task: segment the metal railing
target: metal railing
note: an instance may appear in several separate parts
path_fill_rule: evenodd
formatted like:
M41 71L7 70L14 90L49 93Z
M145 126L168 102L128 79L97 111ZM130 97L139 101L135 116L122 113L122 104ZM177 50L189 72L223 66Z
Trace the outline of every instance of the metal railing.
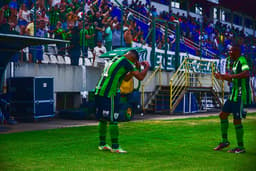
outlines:
M128 12L131 12L133 15L134 16L138 19L145 23L145 24L152 23L152 19L147 17L136 11L130 8L127 8ZM189 46L196 50L200 50L200 45L197 43L196 43L189 39L183 36L181 36L180 39L183 40L185 45L188 46ZM210 57L214 59L216 58L216 54L208 49L206 48L202 48L209 56ZM157 23L156 22L156 27L160 29L160 31L164 30L165 26L163 24ZM175 31L174 31L169 28L168 29L168 34L175 35Z
M143 111L145 111L145 88L153 79L154 78L155 78L157 74L159 74L158 77L158 84L155 84L161 86L162 84L162 75L161 62L160 64L153 72L148 78L141 86L142 93L141 94L141 102Z
M174 106L176 101L178 100L179 96L181 96L182 92L185 91L188 86L188 78L189 80L188 68L187 59L184 59L182 63L178 69L177 70L172 77L170 81L170 110L172 110Z
M177 104L178 106L179 101L187 90L187 88L196 88L209 89L213 92L220 102L222 105L224 102L224 81L222 80L218 80L213 74L217 71L217 67L213 61L206 61L198 59L195 59L185 58L182 63L170 80L170 111L173 111L176 106Z

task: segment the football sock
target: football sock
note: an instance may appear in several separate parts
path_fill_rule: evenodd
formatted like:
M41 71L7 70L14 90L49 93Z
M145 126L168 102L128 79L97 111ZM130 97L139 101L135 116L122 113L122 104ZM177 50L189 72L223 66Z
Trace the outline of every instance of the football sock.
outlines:
M222 142L228 142L227 134L228 132L228 128L229 124L228 119L221 119L221 128L222 138Z
M111 122L110 125L110 131L112 146L113 149L115 149L119 148L118 139L119 134L118 123L114 122Z
M244 148L243 139L243 135L244 133L242 124L238 124L240 125L235 125L236 135L238 146L238 147L243 148Z
M107 122L105 121L99 121L99 134L100 144L98 145L103 146L106 144L106 140L107 126Z

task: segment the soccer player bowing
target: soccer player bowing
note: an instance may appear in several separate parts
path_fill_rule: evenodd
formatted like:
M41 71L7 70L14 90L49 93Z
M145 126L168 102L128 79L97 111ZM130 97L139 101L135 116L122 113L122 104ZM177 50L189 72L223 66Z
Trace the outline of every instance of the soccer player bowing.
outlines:
M230 57L233 62L231 74L225 74L215 73L215 78L225 80L232 83L232 89L231 93L229 97L225 103L219 116L220 118L221 125L222 141L214 150L218 151L223 149L229 146L231 144L228 140L228 117L231 112L233 115L233 122L235 127L237 143L238 145L237 147L228 151L232 153L241 153L245 152L243 137L244 132L242 123L243 113L243 105L247 105L251 103L251 96L249 80L250 73L249 72L249 67L247 61L245 57L241 56L241 50L239 44L234 44L232 47Z
M96 101L96 117L99 121L99 150L109 150L116 153L124 153L128 152L124 150L119 146L118 139L119 134L118 123L119 113L118 108L120 95L119 91L119 87L123 79L128 80L134 77L139 80L143 80L145 77L149 68L149 63L145 61L140 63L139 58L138 52L135 50L131 50L122 56L113 58L105 67L95 89ZM109 122L109 127L111 139L112 146L111 147L106 143L107 125ZM139 71L140 65L144 65L144 70Z

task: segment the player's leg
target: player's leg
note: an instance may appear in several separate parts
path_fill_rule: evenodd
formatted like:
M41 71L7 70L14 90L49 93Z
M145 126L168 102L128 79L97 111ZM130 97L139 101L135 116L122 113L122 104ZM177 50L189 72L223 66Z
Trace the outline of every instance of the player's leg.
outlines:
M119 105L119 93L117 96L113 97L111 97L111 107L110 124L110 133L112 145L112 149L111 152L120 153L127 153L127 151L123 150L119 145L119 141L118 143L119 137L119 129L118 125L119 111L118 107Z
M105 115L105 113L107 113L105 109L105 105L101 105L104 104L106 104L105 100L106 101L104 97L96 96L96 117L99 121L99 147L98 145L99 150L111 150L111 147L107 144L106 143L107 126L107 120L105 119L103 115L103 110Z
M233 108L234 111L233 112L234 119L233 121L235 128L237 142L238 146L237 147L233 149L228 151L228 152L235 153L241 153L245 152L243 137L244 133L242 122L243 109L242 102L240 101L236 103L234 103Z
M231 113L221 112L219 116L220 118L221 130L222 142L226 143L227 141L228 143L228 128L229 126L228 115Z
M228 117L231 111L231 103L228 99L225 103L221 112L219 115L220 120L221 134L222 140L217 147L214 148L214 150L217 150L215 151L221 150L229 146L230 144L228 140L228 128L229 126Z

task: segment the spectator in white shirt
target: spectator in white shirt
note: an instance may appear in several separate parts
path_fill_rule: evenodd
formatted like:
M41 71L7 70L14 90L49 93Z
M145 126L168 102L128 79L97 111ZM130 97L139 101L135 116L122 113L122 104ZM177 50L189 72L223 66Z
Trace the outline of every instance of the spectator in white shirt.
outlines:
M99 64L104 64L104 60L103 58L99 58L99 56L107 52L106 48L102 45L102 41L100 40L97 41L97 45L98 46L94 47L93 54L93 64L92 62L93 66L95 66L97 66ZM96 65L95 64L95 60L97 63Z

